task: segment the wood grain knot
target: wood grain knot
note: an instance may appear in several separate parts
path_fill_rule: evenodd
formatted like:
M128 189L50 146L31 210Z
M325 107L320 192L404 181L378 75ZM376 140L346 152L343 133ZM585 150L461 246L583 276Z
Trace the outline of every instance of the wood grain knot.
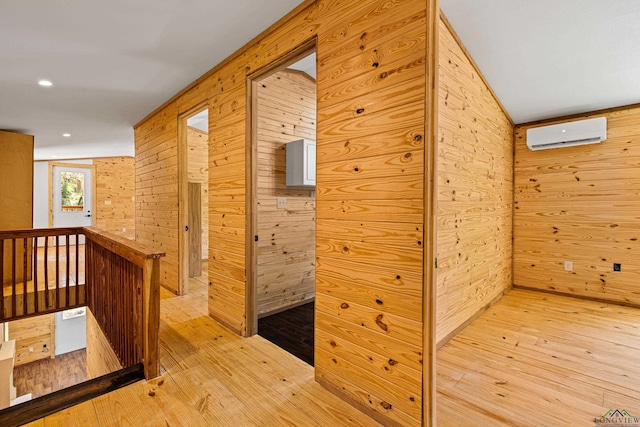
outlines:
M344 253L349 252L349 247L345 246L344 245L343 250Z
M376 68L379 67L379 63L378 62L374 62L372 65L372 67Z
M383 314L381 314L376 317L376 323L383 331L387 332L388 330L388 325L386 325L383 321L382 323Z
M379 299L376 299L376 303L379 305L383 305L383 301Z
M331 339L330 344L332 347L336 347L337 345L338 344L334 341L332 340Z
M412 154L410 153L406 153L404 156L405 159L410 159L412 156Z
M398 274L396 277L397 280L400 280L401 278L400 274L399 276Z
M349 308L349 304L345 302L344 301L341 305L342 310L343 309L345 309Z
M350 145L350 141L346 141L344 145L345 148L349 146Z
M380 404L384 409L389 410L392 408L392 405L387 402L383 401L382 400Z
M152 397L156 395L155 391L149 391L148 395Z
M362 34L360 38L361 38L362 41L367 35L367 33L365 32L363 33Z
M358 167L354 167L354 172L359 172L359 168Z
M357 112L355 113L360 114L364 112L364 108L360 108L355 111Z
M384 72L382 73L381 73L379 77L382 79L386 78L389 75L385 72Z
M397 364L398 362L393 359L389 359L388 362L389 365L393 366Z
M423 137L421 136L423 135L415 135L414 138L415 141L421 141Z

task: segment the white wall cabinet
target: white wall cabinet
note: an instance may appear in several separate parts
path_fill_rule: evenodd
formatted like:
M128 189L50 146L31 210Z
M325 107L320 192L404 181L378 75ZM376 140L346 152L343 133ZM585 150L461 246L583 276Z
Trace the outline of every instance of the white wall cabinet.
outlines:
M316 183L316 141L305 139L300 139L286 144L286 185L300 187L315 187Z

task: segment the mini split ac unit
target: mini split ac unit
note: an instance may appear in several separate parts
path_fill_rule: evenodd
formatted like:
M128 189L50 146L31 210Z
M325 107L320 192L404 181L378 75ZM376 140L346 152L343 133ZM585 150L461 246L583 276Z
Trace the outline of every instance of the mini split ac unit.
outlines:
M606 140L607 132L606 117L600 117L591 119L564 123L553 125L531 128L527 129L527 145L532 150L540 150L565 147L598 143Z

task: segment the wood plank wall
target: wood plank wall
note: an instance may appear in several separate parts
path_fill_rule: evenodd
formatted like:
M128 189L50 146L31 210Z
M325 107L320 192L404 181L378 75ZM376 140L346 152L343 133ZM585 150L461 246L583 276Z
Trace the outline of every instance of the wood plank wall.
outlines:
M436 341L440 346L511 287L513 171L513 125L444 16L441 14L440 31L439 76L439 146L437 156L437 181L438 203L436 219L437 225L437 320Z
M315 198L310 194L314 190L286 187L286 143L298 139L316 139L316 105L315 80L300 71L283 70L269 76L259 82L257 97L257 163L257 198L258 210L257 225L259 237L257 255L257 311L259 315L276 311L314 298L315 280ZM277 209L277 197L286 197L287 209Z
M135 239L135 159L130 157L93 158L96 174L96 192L94 196L96 199L95 226L102 230L131 239Z
M422 290L424 197L425 85L426 2L422 0L365 0L358 2L338 0L309 0L216 68L203 76L136 126L136 233L141 243L153 245L167 252L161 277L164 285L178 283L177 116L209 101L210 230L209 267L209 314L238 332L246 334L246 228L247 76L317 37L318 151L316 276L317 328L316 378L328 388L390 424L420 425L422 414Z
M9 322L9 339L16 340L16 353L15 366L18 366L44 359L53 357L55 353L54 344L54 313L45 315ZM45 344L48 351L43 351ZM29 352L29 348L33 348L33 352Z
M188 161L187 159L188 169L188 182L201 183L201 231L202 253L203 259L206 259L208 255L209 208L208 177L209 177L208 156L208 134L195 128L188 127L187 131Z
M167 255L161 264L160 281L162 285L174 293L178 292L178 183L177 110L173 102L160 112L134 128L135 152L135 225L136 240L141 244L164 251Z
M100 327L92 312L87 309L86 318L86 328L87 344L86 349L87 379L92 379L115 371L123 368L123 367L107 338Z
M526 131L531 125L516 126L514 240L514 285L621 303L640 305L640 268L637 262L640 252L640 105L603 112L590 113L568 119L556 119L534 124L536 126L603 116L607 118L607 140L599 144L531 152L526 145ZM565 261L573 262L573 271L565 271ZM621 272L613 272L613 263L621 263Z

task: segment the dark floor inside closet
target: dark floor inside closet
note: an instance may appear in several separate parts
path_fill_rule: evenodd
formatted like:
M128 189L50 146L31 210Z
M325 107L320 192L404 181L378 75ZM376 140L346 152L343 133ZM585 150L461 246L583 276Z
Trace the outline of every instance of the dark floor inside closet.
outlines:
M306 304L262 318L258 320L258 334L264 338L275 344L309 364L314 366L314 303L311 302Z

